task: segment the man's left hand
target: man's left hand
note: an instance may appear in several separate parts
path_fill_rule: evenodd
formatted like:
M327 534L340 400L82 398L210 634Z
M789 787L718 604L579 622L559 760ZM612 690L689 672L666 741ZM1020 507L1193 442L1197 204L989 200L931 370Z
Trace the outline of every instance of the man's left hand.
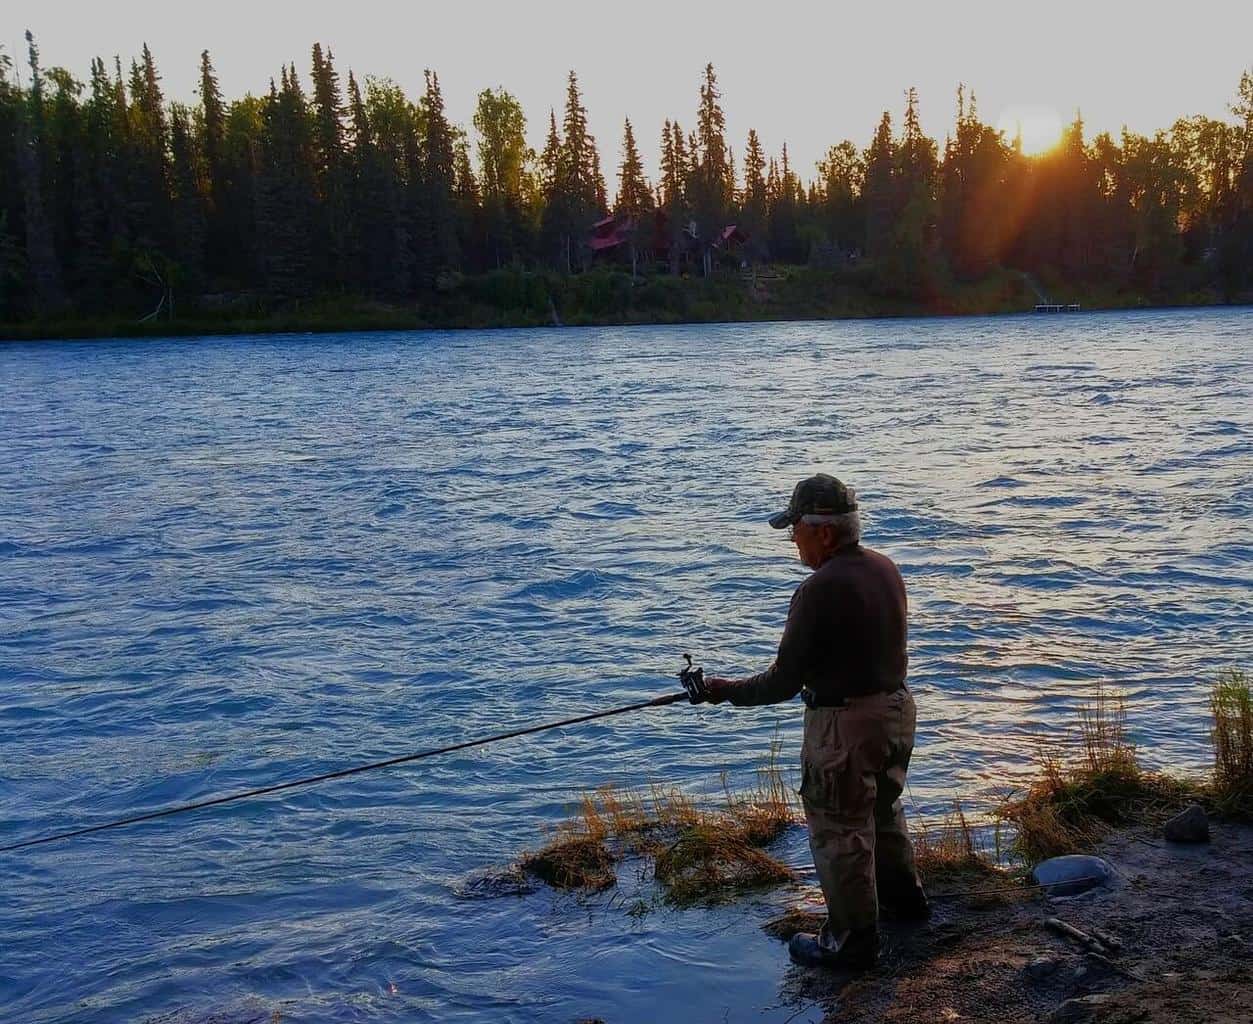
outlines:
M734 680L722 677L709 676L704 679L705 688L707 692L706 702L713 704L720 703L728 699L731 691L735 686Z

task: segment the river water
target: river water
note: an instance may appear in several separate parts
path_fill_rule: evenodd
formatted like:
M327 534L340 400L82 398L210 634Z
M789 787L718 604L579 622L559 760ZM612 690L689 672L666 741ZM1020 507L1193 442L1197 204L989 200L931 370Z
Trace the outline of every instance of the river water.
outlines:
M722 675L767 665L801 569L789 544L764 524L800 476L826 469L859 488L867 542L900 562L911 598L911 678L921 712L910 809L935 815L957 796L976 809L1028 775L1039 739L1061 736L1099 686L1127 695L1129 729L1147 763L1200 770L1208 760L1206 690L1220 668L1253 663L1253 313L1236 309L1033 317L0 345L0 843L642 699L671 690L683 650ZM786 1021L798 1008L778 1003L786 951L758 929L787 896L770 892L730 908L628 914L621 896L578 900L547 892L481 899L472 879L538 842L580 792L605 783L669 782L698 795L749 780L776 734L794 759L802 709L794 703L759 709L668 707L447 756L409 767L0 856L0 1019L17 1022L243 1019L326 1021ZM809 867L802 829L779 848L800 870Z

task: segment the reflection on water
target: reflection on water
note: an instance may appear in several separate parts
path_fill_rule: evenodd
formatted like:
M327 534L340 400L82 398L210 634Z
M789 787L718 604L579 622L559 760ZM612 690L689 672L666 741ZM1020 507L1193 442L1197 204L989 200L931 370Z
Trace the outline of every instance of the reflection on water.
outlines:
M1103 682L1130 694L1129 723L1147 761L1199 768L1206 758L1205 688L1217 669L1252 655L1253 358L1248 310L1026 318L1 346L0 575L0 835L14 838L637 700L670 689L684 649L716 672L749 672L769 661L800 565L764 520L800 477L821 467L854 483L864 502L867 541L900 562L911 596L911 673L920 708L920 739L910 787L918 811L939 811L956 793L977 804L1028 772L1035 739L1066 727L1076 704ZM715 1019L784 1021L795 1009L774 1006L785 953L756 929L781 894L735 909L631 916L607 898L582 903L542 892L493 900L459 898L473 872L502 862L563 816L573 793L602 783L660 779L702 792L750 775L775 732L798 744L797 704L744 712L681 705L455 754L414 767L6 857L0 880L0 1018L31 1021L115 1021L178 1011L281 1009L288 1020L686 1020L693 1006ZM808 868L803 836L788 837L784 857Z

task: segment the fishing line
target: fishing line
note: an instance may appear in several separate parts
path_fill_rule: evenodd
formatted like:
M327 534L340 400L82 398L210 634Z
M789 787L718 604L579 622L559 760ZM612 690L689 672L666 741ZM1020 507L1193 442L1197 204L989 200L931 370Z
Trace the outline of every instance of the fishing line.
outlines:
M1106 876L1082 876L1076 878L1048 883L1024 883L1008 887L1000 888L959 890L928 894L928 899L933 900L937 899L1016 893L1025 895L1029 891L1037 889L1059 888L1085 882L1101 882L1106 880Z
M192 811L386 768L464 749L648 708L663 706L690 699L690 692L686 690L638 703L462 742L263 787L175 806L99 824L40 837L0 847L0 852L8 852Z

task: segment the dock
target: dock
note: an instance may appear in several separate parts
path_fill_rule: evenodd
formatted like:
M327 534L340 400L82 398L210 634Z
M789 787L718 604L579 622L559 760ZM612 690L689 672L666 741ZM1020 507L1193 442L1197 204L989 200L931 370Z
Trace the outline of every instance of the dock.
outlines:
M1034 306L1035 313L1073 313L1081 311L1081 305L1077 303L1066 304L1050 303L1039 303Z

